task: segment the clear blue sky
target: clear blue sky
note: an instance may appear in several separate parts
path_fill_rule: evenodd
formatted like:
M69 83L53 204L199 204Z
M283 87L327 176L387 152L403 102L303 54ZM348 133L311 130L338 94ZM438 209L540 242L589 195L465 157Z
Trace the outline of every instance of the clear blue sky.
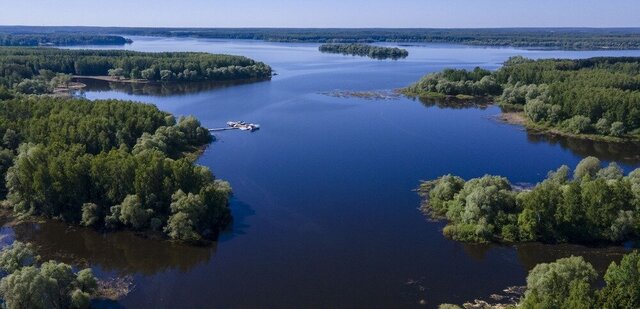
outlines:
M312 1L298 0L73 0L0 0L0 24L9 25L80 25L113 26L222 27L573 27L640 27L640 0L318 0Z

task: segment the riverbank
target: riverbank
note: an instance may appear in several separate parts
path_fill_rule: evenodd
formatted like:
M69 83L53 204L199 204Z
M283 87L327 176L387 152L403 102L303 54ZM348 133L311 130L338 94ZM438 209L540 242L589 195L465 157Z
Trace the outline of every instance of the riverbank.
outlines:
M504 111L496 117L499 121L510 124L522 126L528 130L543 134L554 135L586 140L607 142L614 143L636 142L640 142L640 136L629 135L625 137L618 137L590 134L575 134L561 130L557 128L542 124L535 123L527 118L524 112Z
M137 79L119 78L111 76L93 76L77 75L73 75L72 78L75 79L89 79L105 81L109 82L130 83L143 84L150 83L151 81L144 79Z

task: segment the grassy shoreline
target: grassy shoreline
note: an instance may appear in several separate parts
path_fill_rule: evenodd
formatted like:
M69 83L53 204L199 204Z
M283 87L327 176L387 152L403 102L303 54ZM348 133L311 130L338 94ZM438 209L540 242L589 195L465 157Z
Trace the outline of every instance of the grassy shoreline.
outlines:
M564 131L552 126L539 123L535 123L526 117L521 107L507 104L503 104L496 102L495 96L447 95L435 92L424 92L418 93L407 88L404 88L398 91L411 99L432 99L470 101L479 100L485 101L490 105L495 105L501 108L501 114L496 118L505 123L521 126L528 130L534 131L538 133L563 136L568 137L586 140L608 142L613 143L640 142L640 135L627 135L623 137L618 137L593 134L576 134Z
M586 140L607 142L612 143L640 142L640 136L630 135L623 137L617 137L592 134L576 134L564 131L554 127L547 125L535 123L527 118L522 111L502 111L498 118L501 121L509 124L521 126L528 130L534 131L537 133L552 135L556 135L573 138Z

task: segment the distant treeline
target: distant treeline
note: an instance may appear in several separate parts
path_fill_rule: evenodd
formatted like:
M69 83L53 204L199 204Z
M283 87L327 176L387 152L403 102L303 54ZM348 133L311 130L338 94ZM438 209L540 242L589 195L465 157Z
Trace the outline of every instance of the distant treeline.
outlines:
M448 69L441 72L429 74L416 83L405 89L406 94L418 96L432 96L436 95L453 96L494 96L501 105L523 111L532 126L557 129L573 135L586 134L619 137L639 135L640 126L640 58L621 57L615 58L596 58L576 60L557 59L541 60L532 60L521 57L512 57L498 71L492 72L478 68L472 71Z
M271 68L267 65L242 56L221 55L202 53L184 53L180 52L166 53L149 53L115 50L65 50L45 48L25 48L8 47L0 49L0 86L8 89L17 88L19 92L28 93L44 93L51 89L47 85L56 74L65 74L89 76L102 76L109 75L115 78L122 78L141 79L166 82L173 81L224 81L254 79L265 79L271 77Z
M514 28L492 29L345 29L334 28L330 29L280 28L243 28L239 29L227 28L137 28L115 27L47 27L4 26L0 28L1 33L64 33L109 34L176 37L216 38L221 39L249 39L279 42L355 43L390 42L414 42L447 43L486 46L506 46L528 48L577 50L598 49L640 49L640 28Z
M396 59L405 58L409 55L408 50L397 48L375 46L364 44L324 44L319 47L320 51L324 53L338 53L348 55L364 56L376 59Z
M132 40L119 36L112 35L84 34L62 33L40 34L10 34L0 33L0 46L63 46L86 45L122 45L132 43Z

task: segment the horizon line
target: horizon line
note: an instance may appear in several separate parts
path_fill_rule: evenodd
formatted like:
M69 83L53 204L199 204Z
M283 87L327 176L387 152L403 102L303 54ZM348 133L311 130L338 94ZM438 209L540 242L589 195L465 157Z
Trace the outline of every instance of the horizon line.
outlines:
M209 26L205 27L197 26L109 26L87 25L38 25L16 24L0 24L0 27L22 27L45 28L63 28L67 27L88 28L147 28L156 29L160 28L171 29L333 29L340 30L349 29L358 30L365 29L414 30L472 30L495 29L563 29L567 30L572 29L635 29L640 30L640 26L616 26L608 27L586 26L514 26L492 27L283 27L267 26L235 27L225 27Z

